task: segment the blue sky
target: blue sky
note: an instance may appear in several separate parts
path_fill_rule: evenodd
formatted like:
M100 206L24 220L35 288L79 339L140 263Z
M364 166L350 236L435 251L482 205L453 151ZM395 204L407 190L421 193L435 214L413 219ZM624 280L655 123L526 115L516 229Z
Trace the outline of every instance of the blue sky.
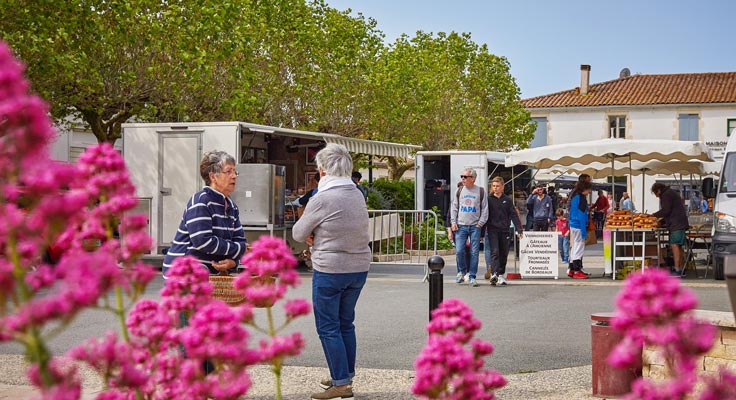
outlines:
M447 1L423 0L325 0L330 6L342 10L349 8L377 21L379 30L384 31L388 44L403 33L412 36L419 30L430 32L469 32L476 43L486 43L491 53L506 57L511 65L511 72L521 90L522 99L569 89L580 85L580 64L591 64L591 84L617 78L622 68L627 67L632 73L653 74L736 71L736 1L722 0L683 1L631 0L604 1L600 0L539 1L517 0L454 0Z

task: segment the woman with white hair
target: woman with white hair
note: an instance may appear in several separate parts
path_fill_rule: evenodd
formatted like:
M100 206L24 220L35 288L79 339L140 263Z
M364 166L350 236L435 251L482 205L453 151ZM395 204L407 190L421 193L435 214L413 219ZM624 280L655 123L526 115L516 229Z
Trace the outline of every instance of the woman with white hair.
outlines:
M340 399L353 399L351 382L355 374L356 340L354 323L356 303L366 280L371 260L368 213L364 198L351 179L353 164L348 150L343 145L329 144L316 154L316 163L321 176L317 193L307 204L303 215L293 227L293 239L312 245L313 280L312 285L312 298L316 327L332 378L319 383L325 391L314 393L311 398L315 400Z

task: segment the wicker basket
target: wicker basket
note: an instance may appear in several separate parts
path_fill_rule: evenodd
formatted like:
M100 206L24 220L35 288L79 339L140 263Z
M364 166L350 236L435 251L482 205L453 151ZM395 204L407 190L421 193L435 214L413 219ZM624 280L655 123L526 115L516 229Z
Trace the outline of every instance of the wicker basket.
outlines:
M220 272L220 275L210 275L209 280L213 287L213 292L212 294L213 298L220 300L231 306L239 305L245 302L245 296L234 288L233 283L234 277L229 275L225 272Z

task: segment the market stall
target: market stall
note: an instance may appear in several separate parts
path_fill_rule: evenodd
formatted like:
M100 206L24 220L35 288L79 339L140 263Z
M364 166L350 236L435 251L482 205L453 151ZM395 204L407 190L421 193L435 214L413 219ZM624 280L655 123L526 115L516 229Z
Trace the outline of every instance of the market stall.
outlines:
M586 173L595 178L620 175L668 174L677 173L705 173L703 161L713 161L709 149L703 142L656 140L604 139L593 141L546 146L538 148L521 150L509 153L506 160L506 166L523 165L565 173L572 172L580 174ZM604 234L604 254L606 258L606 272L616 279L616 270L624 267L623 262L627 262L627 266L641 267L651 264L651 259L659 256L661 235L656 226L636 227L632 220L629 224L611 227ZM616 193L612 179L612 192Z

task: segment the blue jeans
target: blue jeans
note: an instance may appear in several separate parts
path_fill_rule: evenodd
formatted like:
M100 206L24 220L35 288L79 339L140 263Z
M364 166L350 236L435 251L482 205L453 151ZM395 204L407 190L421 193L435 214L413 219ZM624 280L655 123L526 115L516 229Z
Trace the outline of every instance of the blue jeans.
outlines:
M570 261L569 257L570 241L570 236L558 236L558 247L561 258L563 263L569 263Z
M464 274L469 273L470 278L475 279L478 269L480 240L481 228L474 225L459 225L457 230L454 234L455 238L456 256L456 260L458 272ZM470 265L467 265L466 253L467 249L465 245L469 237L470 239Z
M312 294L313 308L317 332L320 339L330 372L333 385L338 386L348 384L355 374L356 348L356 339L354 323L356 304L367 277L367 272L338 274L324 273L314 270L313 275Z

